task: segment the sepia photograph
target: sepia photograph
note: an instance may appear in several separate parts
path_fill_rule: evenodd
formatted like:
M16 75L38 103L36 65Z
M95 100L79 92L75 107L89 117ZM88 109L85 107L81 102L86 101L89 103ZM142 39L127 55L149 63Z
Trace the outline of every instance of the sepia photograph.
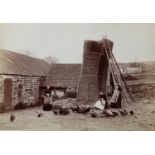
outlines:
M3 131L155 131L155 23L109 23L0 23L0 130Z

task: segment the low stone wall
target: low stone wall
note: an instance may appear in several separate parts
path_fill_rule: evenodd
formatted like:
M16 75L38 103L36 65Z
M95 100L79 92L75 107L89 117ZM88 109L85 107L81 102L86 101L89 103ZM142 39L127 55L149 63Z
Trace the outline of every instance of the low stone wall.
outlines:
M140 84L128 85L128 87L130 91L133 96L133 97L138 98L154 98L155 96L155 84L150 84L152 83L148 84Z
M0 75L0 105L1 105L3 101L4 91L4 81L3 76Z
M12 79L12 99L11 108L12 108L18 103L22 100L22 102L28 105L37 103L39 100L39 89L40 81L41 77L28 76L10 75L0 75L0 107L5 107L4 100L4 80L7 79ZM19 93L20 90L20 94ZM18 96L20 95L20 97Z

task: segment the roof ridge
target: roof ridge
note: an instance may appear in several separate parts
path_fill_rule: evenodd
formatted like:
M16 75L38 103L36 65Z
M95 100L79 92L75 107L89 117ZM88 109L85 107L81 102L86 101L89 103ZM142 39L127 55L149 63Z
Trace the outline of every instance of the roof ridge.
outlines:
M1 51L4 52L8 52L19 55L27 57L33 59L35 59L43 61L43 59L30 56L29 56L25 54L16 52L9 50L0 48L0 53ZM45 61L45 63L46 63L46 62Z
M42 75L40 76L47 74L48 68L49 70L50 65L43 60L41 59L32 57L22 54L11 51L6 50L4 49L0 49L0 55L3 57L0 57L1 64L0 66L0 70L1 74L3 72L6 74L12 74L29 75ZM3 59L5 58L6 60ZM11 63L12 62L14 63Z

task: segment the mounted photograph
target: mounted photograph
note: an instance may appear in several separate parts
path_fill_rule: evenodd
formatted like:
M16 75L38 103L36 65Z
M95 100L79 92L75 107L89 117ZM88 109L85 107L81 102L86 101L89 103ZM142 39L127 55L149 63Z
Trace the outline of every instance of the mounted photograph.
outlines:
M117 23L50 23L34 24L30 23L20 24L10 23L6 24L0 23L0 130L3 131L62 131L155 131L155 24Z

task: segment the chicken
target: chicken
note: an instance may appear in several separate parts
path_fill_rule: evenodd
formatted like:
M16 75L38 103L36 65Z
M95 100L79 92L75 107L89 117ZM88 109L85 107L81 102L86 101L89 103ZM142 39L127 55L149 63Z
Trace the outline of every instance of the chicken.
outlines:
M78 113L86 114L86 113L90 112L91 108L90 107L82 106L80 107L78 107L77 110Z
M90 113L91 117L96 118L97 116L97 114L95 113Z
M118 116L119 114L117 112L113 111L110 112L112 112L114 116Z
M62 115L68 115L69 114L69 110L66 108L60 108L59 110L59 114Z
M119 110L120 114L123 116L127 115L128 113L126 109L122 109L124 110Z
M83 113L87 113L90 112L91 108L89 107L85 107L84 111L83 112Z
M13 122L15 120L15 116L16 115L12 114L10 116L10 121Z
M71 111L75 112L79 112L80 109L79 106L74 106L70 108L73 110Z
M90 116L94 118L95 118L99 115L97 113L92 110L90 113Z
M41 117L45 114L42 113L38 113L37 117Z
M108 110L105 110L104 113L105 116L108 117L114 117L115 116L112 111Z
M130 111L130 115L134 115L134 111Z
M71 108L73 112L77 112L77 107L71 107Z
M53 110L54 115L58 115L59 113L59 111L55 110Z

